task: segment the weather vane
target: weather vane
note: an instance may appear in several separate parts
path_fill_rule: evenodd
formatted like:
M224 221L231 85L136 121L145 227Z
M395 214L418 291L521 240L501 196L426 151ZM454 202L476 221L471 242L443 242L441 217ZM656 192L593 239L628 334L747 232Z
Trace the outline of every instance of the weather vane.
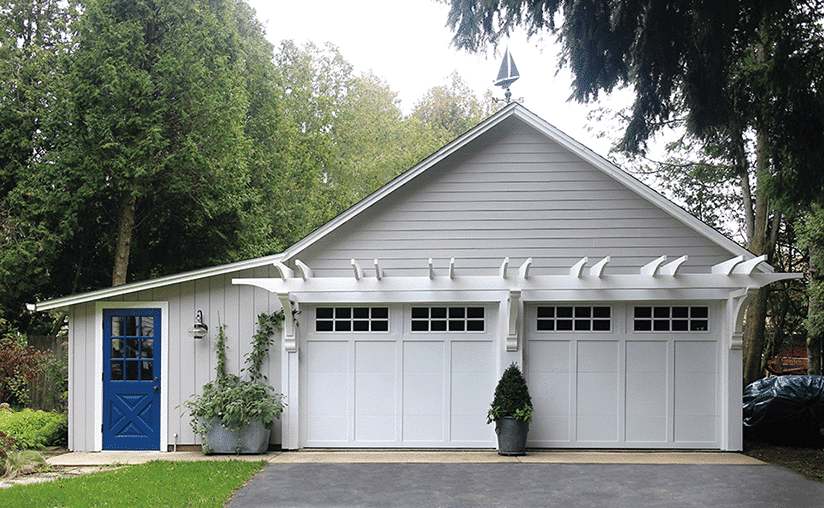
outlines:
M520 76L517 68L508 48L505 51L504 57L496 79L494 85L506 90L504 99L493 98L493 102L505 102L505 104L509 104L512 100L512 94L509 88L511 84L518 80ZM519 98L515 102L523 102L523 98Z

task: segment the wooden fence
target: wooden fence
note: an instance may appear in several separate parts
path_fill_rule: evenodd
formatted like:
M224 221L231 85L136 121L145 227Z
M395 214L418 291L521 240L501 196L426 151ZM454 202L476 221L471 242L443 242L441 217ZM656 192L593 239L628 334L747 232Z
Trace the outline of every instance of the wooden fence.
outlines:
M66 397L67 383L68 351L68 345L66 337L40 336L28 336L28 344L40 351L50 351L54 358L44 368L45 372L36 380L30 384L29 389L30 402L29 407L46 411L66 411L67 405Z

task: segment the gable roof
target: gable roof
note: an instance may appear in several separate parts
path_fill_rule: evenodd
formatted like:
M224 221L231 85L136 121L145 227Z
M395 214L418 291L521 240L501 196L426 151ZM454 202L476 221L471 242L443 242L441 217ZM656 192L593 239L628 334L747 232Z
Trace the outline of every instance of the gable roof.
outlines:
M745 260L753 259L755 255L712 227L706 224L682 208L610 162L556 128L518 103L511 103L433 154L285 250L282 254L284 261L296 258L299 254L349 221L386 199L399 189L487 132L493 129L509 118L516 118L609 176L657 207L729 252L734 256L744 256ZM773 268L763 262L759 267L759 271L773 272Z
M622 184L638 195L729 252L734 256L743 256L745 260L753 259L755 255L621 169L545 121L518 103L511 103L357 203L288 248L283 253L208 268L45 301L27 305L31 311L44 311L166 286L258 267L276 265L295 258L302 252L336 230L344 224L380 203L402 187L508 119L514 117ZM774 268L761 262L757 271L772 273Z

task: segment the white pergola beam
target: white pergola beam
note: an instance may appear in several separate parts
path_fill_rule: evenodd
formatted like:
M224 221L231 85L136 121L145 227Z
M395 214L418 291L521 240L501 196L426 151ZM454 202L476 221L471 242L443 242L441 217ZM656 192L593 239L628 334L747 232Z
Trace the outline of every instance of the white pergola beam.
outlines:
M378 259L374 259L374 265L376 277L376 279L380 280L382 279L384 274L383 270L380 265Z
M657 275L663 263L666 262L667 258L666 256L662 256L643 266L640 271L641 275L653 276L653 277Z
M519 270L519 275L520 277L525 279L529 277L529 272L531 265L533 261L531 257L530 257L522 264Z
M607 256L590 268L590 275L600 278L603 276L603 272L605 267L610 261L610 256Z
M507 278L507 272L510 259L509 257L506 257L503 262L500 268L500 276L503 280Z
M588 257L584 257L576 263L570 268L570 276L577 278L581 277L583 269L585 265L588 261Z
M428 261L428 265L429 279L433 280L435 276L434 271L433 259L429 257Z
M740 264L744 261L744 257L745 256L741 255L724 262L717 264L712 267L711 272L713 274L730 275L735 267Z
M355 259L351 259L351 264L354 274L354 276L356 280L360 280L362 274L361 269L359 265Z
M660 272L662 275L675 276L680 268L681 265L688 260L688 256L684 255L673 261L661 267Z
M302 262L296 258L295 263L297 268L300 273L300 277L305 281L312 277L313 277L313 273L312 269Z
M767 260L767 255L762 255L747 261L743 262L739 264L733 268L732 273L735 274L751 275L754 271L756 267Z
M449 278L454 280L455 276L455 258L451 258L450 260L449 267Z

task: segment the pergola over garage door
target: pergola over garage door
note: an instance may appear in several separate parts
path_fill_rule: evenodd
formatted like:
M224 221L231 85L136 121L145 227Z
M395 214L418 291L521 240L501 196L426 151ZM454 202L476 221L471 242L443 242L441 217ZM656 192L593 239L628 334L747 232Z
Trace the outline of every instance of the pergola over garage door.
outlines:
M303 409L301 421L303 447L363 447L448 448L494 447L494 435L484 416L496 382L495 319L490 306L440 303L431 305L324 305L301 308L309 318L301 367L303 375L301 398Z
M535 408L534 420L530 430L530 446L553 448L680 448L719 449L721 436L719 387L721 382L721 345L717 305L702 303L642 303L598 302L567 304L533 304L526 307L527 340L525 346L525 368Z

